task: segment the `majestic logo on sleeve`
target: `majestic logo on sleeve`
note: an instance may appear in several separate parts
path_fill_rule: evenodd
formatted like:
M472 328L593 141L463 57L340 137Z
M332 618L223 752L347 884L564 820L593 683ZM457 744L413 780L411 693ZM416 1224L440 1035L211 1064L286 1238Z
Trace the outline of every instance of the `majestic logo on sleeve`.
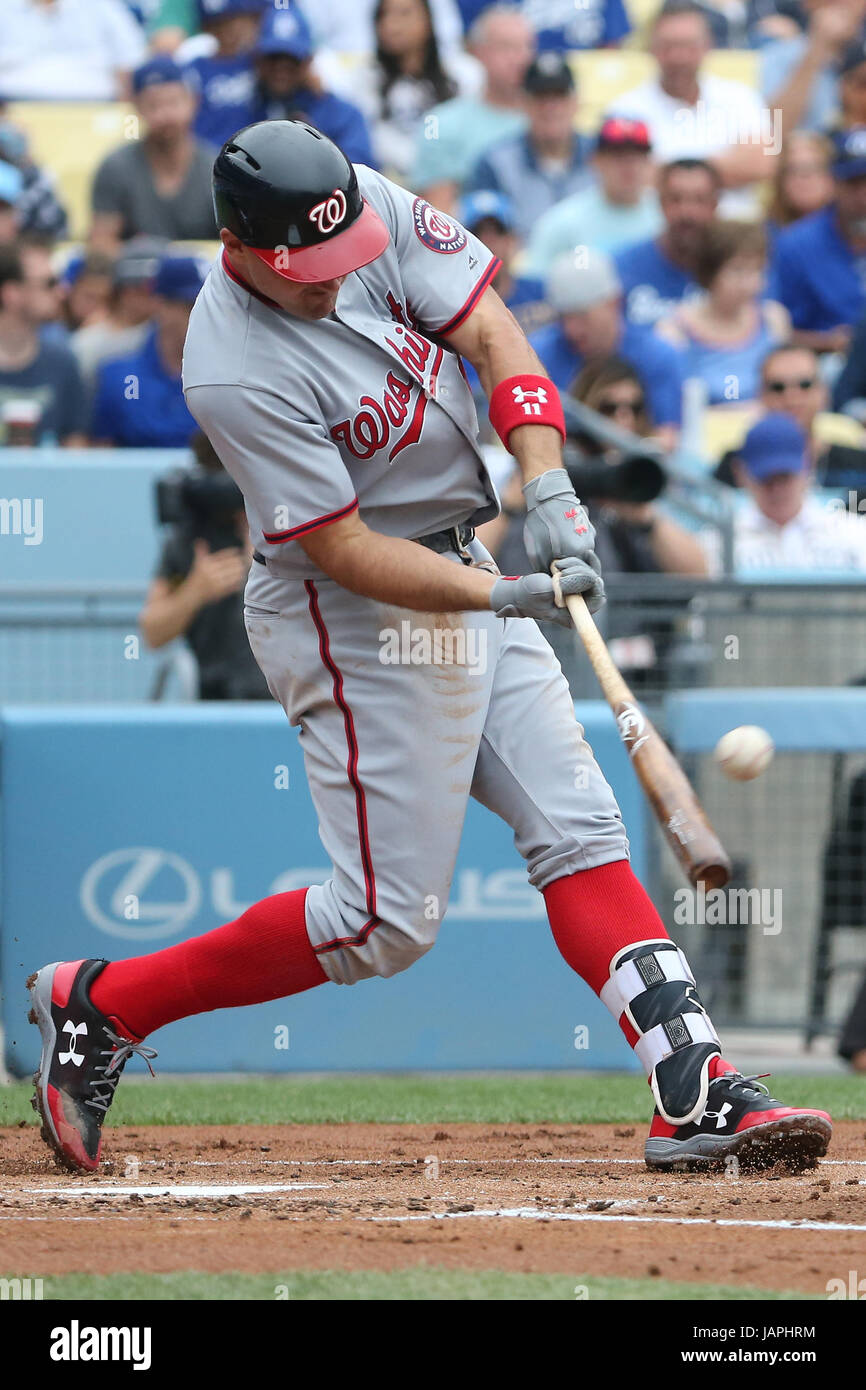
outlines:
M314 206L308 214L309 218L324 235L330 233L344 220L347 210L346 197L342 190L335 189L330 197Z
M467 243L467 236L461 227L419 196L413 203L413 217L416 234L421 242L431 250L440 254L453 254L463 249Z

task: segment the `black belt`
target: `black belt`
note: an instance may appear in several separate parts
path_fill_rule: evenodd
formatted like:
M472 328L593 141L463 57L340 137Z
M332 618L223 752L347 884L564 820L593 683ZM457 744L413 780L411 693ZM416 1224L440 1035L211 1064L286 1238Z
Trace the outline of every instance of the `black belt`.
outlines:
M475 536L475 531L473 527L464 523L417 538L416 542L438 553L446 553L451 551L462 552L473 540ZM262 565L266 565L266 558L258 550L254 550L252 559Z
M462 522L456 526L415 538L416 542L438 553L447 553L452 551L461 552L472 542L475 536L475 531L473 527Z

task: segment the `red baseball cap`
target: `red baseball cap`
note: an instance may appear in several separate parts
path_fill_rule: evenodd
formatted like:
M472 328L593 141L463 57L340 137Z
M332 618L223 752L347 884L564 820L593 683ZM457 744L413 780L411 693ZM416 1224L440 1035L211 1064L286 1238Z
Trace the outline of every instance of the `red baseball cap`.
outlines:
M648 127L644 121L612 116L603 121L597 137L597 149L629 149L644 152L651 151L651 141Z

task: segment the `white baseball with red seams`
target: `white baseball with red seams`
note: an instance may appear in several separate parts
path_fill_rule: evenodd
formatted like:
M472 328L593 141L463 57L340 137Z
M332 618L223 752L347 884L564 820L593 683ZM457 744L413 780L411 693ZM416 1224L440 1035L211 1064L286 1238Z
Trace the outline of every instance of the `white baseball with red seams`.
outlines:
M715 746L714 758L726 776L736 780L751 780L762 774L770 764L774 755L774 743L767 731L757 725L738 726L724 735Z
M507 820L539 890L561 876L627 858L628 844L617 804L575 720L571 694L550 648L532 620L499 618L491 611L439 614L389 607L341 588L308 559L297 538L359 509L366 523L379 533L412 539L464 523L476 525L497 515L498 503L478 445L476 412L459 358L442 338L469 315L499 267L489 250L455 221L369 169L356 165L361 192L389 228L390 241L377 260L346 276L331 316L311 322L294 317L251 291L224 260L212 271L193 310L184 355L184 388L188 405L244 494L253 540L267 564L253 563L245 594L247 634L272 691L300 731L305 767L333 876L306 893L307 932L327 975L341 983L403 971L432 946L444 914L469 795ZM414 634L429 635L431 651L445 634L457 635L446 663L382 663L382 635L408 625ZM490 558L476 540L467 549L476 564ZM482 663L461 656L482 652Z

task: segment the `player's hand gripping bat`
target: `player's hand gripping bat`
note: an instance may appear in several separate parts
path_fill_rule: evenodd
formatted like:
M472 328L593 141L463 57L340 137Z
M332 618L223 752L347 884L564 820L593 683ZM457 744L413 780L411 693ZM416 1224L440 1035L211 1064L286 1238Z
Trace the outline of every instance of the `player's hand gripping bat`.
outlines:
M731 863L682 769L652 724L641 710L613 660L581 595L568 595L564 599L573 623L584 646L602 690L614 714L620 736L628 752L633 766L667 839L693 886L703 881L709 889L722 887L731 877Z

